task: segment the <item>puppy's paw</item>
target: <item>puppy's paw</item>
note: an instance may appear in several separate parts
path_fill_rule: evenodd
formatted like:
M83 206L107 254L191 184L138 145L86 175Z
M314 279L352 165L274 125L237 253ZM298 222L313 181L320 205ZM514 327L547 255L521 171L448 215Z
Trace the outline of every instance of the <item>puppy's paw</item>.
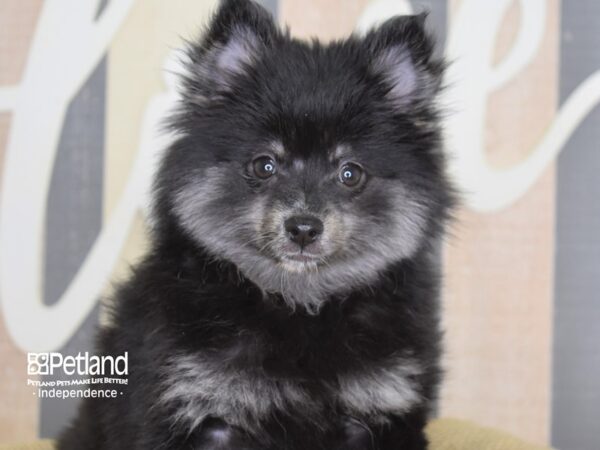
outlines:
M241 430L228 424L220 419L211 418L204 421L201 429L195 437L193 446L194 450L260 450L250 440L250 438Z
M338 442L334 450L375 450L375 438L371 429L365 424L353 418L348 417L343 421Z

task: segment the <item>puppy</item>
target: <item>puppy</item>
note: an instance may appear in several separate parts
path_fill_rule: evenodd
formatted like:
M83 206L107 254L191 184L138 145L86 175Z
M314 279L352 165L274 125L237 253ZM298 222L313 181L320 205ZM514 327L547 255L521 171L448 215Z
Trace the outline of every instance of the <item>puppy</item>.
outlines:
M301 450L423 450L428 446L423 432L440 379L439 281L440 275L439 246L455 197L446 177L436 97L440 89L444 63L433 56L434 44L424 28L424 15L393 18L368 34L326 44L302 42L279 30L265 9L248 0L224 0L201 41L188 45L180 108L168 121L177 138L165 155L155 183L154 223L150 251L117 292L111 325L100 331L97 352L103 355L129 354L129 383L116 399L86 399L75 422L61 435L60 450L168 450L172 449Z

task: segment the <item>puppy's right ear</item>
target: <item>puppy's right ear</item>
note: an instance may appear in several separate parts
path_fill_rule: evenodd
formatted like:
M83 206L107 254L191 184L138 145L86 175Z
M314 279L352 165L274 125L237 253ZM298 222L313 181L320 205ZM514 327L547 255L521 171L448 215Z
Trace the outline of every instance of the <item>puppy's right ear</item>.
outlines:
M278 30L269 12L252 0L223 0L211 23L205 36L199 43L190 45L187 54L189 60L186 78L193 92L210 98L221 93L229 91L234 87L236 78L245 74L258 60L262 52L272 45L279 34Z
M390 19L379 27L369 32L365 38L365 43L371 55L371 71L381 77L387 91L387 96L397 108L402 108L412 102L431 102L441 87L444 66L444 62L434 57L434 38L426 31L425 24L427 14L422 13L414 16L399 16Z

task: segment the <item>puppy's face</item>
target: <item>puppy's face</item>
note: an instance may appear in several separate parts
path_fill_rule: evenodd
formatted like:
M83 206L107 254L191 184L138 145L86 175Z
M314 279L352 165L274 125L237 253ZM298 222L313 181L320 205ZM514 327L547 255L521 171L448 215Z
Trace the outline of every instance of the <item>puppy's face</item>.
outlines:
M422 246L436 221L442 221L449 198L439 148L437 117L432 102L440 83L441 65L431 58L432 45L424 30L421 16L392 20L362 39L355 38L325 46L298 42L279 32L265 10L250 2L224 2L202 43L189 49L189 61L180 113L172 122L181 137L166 156L158 182L160 199L168 206L168 213L184 232L216 257L228 259L265 291L281 293L290 303L316 308L326 297L375 280L389 264L410 257Z

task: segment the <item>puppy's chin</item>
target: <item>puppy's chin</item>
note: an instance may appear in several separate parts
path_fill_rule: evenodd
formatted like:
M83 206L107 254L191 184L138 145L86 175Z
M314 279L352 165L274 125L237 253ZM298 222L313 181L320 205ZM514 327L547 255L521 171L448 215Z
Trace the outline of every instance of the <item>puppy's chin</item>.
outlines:
M287 255L283 257L279 260L279 264L284 270L295 273L316 272L318 271L320 258L315 257L301 254L296 254L292 255Z

